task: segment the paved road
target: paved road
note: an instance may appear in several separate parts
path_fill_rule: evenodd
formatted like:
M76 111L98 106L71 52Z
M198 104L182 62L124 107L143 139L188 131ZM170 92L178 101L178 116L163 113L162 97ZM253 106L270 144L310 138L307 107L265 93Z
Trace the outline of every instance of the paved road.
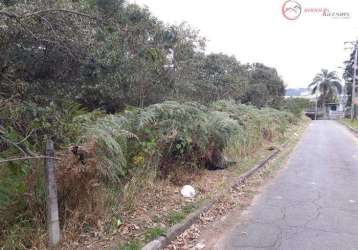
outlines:
M287 166L249 209L241 222L218 243L216 249L265 249L304 250L341 250L358 249L358 140L343 126L333 121L316 121L311 123L299 144L290 156Z

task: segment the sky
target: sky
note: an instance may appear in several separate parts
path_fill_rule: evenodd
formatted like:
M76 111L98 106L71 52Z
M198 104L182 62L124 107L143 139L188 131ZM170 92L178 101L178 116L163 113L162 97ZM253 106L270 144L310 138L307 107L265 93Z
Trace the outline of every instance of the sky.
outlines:
M358 0L296 0L302 8L302 14L295 20L287 20L282 13L283 0L223 0L219 1L207 0L131 0L130 2L148 7L153 14L166 23L175 24L186 22L196 29L200 29L200 34L208 39L207 46L207 53L217 53L221 52L229 55L233 55L242 63L249 63L260 62L277 69L279 74L283 79L287 87L306 87L312 80L315 74L323 68L336 71L341 77L343 63L348 57L350 50L345 48L350 45L344 45L344 41L353 41L358 38ZM303 10L307 8L327 8L331 12L349 12L350 18L336 18L324 16L320 13L308 13Z

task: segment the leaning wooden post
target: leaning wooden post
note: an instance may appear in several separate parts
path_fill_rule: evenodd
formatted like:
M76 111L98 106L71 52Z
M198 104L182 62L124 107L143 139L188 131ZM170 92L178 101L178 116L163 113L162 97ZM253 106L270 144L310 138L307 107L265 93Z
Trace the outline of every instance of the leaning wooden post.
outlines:
M53 140L48 140L46 146L45 155L49 158L45 158L45 175L46 181L45 186L46 184L47 202L47 220L49 243L49 247L53 247L56 246L60 239L59 215L58 211L57 188L55 174L54 146Z

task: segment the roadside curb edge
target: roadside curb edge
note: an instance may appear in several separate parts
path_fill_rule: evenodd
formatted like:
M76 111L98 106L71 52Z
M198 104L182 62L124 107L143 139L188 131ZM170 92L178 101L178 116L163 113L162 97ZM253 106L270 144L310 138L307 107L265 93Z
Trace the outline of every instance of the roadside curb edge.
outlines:
M161 236L153 240L145 245L141 250L158 250L162 249L168 245L178 236L195 223L199 218L202 213L208 210L212 207L216 200L215 198L206 202L196 210L188 215L183 221L171 227L168 231L165 236ZM255 173L262 168L271 160L282 151L276 148L271 154L241 175L238 177L239 181L232 185L233 189L244 182ZM286 148L287 144L283 144L282 148Z

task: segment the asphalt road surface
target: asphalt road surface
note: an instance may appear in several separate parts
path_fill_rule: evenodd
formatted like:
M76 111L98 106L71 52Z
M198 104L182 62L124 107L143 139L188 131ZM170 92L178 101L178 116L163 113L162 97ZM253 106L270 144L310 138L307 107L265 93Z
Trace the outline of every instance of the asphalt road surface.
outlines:
M299 143L291 155L286 166L248 210L235 228L226 234L222 241L217 242L215 249L265 249L304 250L343 250L358 249L358 140L346 128L334 121L314 121L310 125Z

